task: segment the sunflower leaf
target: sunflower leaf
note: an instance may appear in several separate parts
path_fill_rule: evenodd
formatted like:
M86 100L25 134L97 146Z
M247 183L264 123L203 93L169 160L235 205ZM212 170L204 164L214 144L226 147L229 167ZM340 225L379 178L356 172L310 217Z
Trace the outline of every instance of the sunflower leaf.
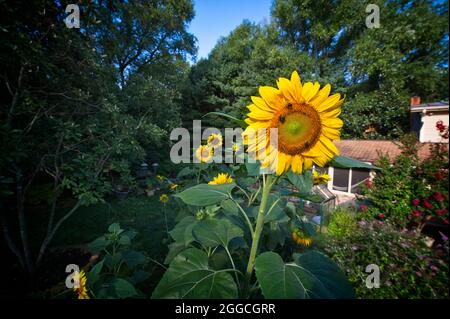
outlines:
M324 255L314 251L310 251L301 255L294 255L294 262L285 263L279 255L273 252L266 252L260 255L256 258L255 265L256 276L261 287L262 292L265 298L324 298L328 299L335 298L354 298L353 290L346 277L334 263Z
M220 298L237 298L237 287L231 275L223 270L217 271L211 268L206 253L196 248L191 248L182 252L175 257L159 283L152 294L152 299L163 298Z
M230 198L230 194L233 189L236 185L234 182L229 184L221 184L217 185L203 184L199 184L195 186L189 188L178 194L174 195L175 197L179 197L183 202L189 205L198 206L208 206L212 205L217 204L226 199Z

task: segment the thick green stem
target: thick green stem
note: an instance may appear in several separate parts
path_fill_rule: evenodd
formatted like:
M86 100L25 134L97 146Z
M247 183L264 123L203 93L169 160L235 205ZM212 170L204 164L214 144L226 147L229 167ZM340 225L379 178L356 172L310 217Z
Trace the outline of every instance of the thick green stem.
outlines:
M256 225L254 233L253 232L252 243L249 259L246 272L246 286L244 292L247 296L251 278L253 272L254 264L258 248L258 246L264 223L264 219L265 211L269 197L270 191L274 183L272 175L268 175L263 186L263 190L262 197L258 213ZM264 176L263 181L264 183Z

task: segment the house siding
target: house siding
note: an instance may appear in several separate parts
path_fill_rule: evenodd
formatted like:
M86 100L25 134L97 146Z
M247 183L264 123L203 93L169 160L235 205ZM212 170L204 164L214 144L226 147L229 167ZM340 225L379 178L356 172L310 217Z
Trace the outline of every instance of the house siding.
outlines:
M420 131L419 139L421 143L432 142L434 143L439 142L444 142L448 143L448 140L442 139L438 132L436 128L436 122L440 120L447 126L449 125L449 112L447 111L443 112L439 111L433 111L422 114L421 120L422 124Z

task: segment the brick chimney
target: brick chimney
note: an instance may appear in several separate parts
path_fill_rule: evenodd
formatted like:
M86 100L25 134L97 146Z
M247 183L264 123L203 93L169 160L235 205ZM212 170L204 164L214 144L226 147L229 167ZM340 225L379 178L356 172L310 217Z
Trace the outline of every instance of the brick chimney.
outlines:
M420 96L415 96L411 97L410 107L411 106L416 106L421 104L421 100Z

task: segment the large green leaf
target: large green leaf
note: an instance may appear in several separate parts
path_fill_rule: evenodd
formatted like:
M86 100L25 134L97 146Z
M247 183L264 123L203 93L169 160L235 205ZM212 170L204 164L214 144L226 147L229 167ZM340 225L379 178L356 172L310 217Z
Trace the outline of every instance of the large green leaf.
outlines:
M100 274L103 267L104 261L105 260L103 260L99 262L88 272L87 277L89 278L87 278L90 285L94 285L100 277Z
M247 175L250 176L259 176L260 174L260 163L261 162L257 161L254 163L252 163L248 162L248 158L247 157L245 164L247 171Z
M221 205L222 209L223 209L227 212L233 214L237 214L238 212L238 208L235 202L231 199L227 199L223 201L222 201L220 205Z
M268 201L266 210L264 220L265 223L274 221L279 222L285 222L289 220L289 218L286 213L284 209L286 206L287 202L286 198L281 197L281 199L279 194L270 194Z
M133 285L128 281L124 279L120 278L116 278L110 283L113 288L116 296L121 299L135 296L138 294Z
M189 205L200 206L207 206L216 204L230 197L229 195L236 184L232 183L230 184L213 185L207 184L199 184L193 187L187 189L180 193L174 196L181 198L183 202Z
M186 246L195 240L192 234L192 230L194 227L198 222L198 221L195 217L191 216L187 216L181 220L169 233L174 240L178 243L183 243L185 247Z
M317 252L311 251L301 255L296 255L295 262L285 263L279 255L273 252L266 252L257 257L255 263L255 269L257 278L265 298L323 298L327 299L338 298L354 298L353 291L345 276L335 264L328 258Z
M174 242L168 245L169 250L164 261L164 264L170 264L175 257L180 253L188 248L184 243Z
M303 196L311 193L313 185L313 180L311 171L307 171L302 174L297 174L291 171L290 170L287 174L288 179L291 183L294 187L295 186L300 193L301 196Z
M194 236L198 242L207 247L215 247L220 245L227 248L229 242L234 238L243 236L243 232L241 228L237 226L227 219L207 219L201 221L193 228L193 232Z
M174 258L168 269L152 294L152 298L175 298L179 299L184 298L218 298L222 299L227 298L237 298L238 293L236 285L231 275L224 271L217 271L210 268L208 261L208 257L205 252L195 248L191 248L182 252Z
M123 253L123 259L127 264L131 268L141 264L145 264L148 260L148 259L143 253L133 250L128 250Z
M363 162L355 159L343 156L336 156L329 162L329 166L332 166L338 168L362 168L376 170L381 170L381 168Z
M332 296L329 298L355 298L353 288L345 275L336 263L322 253L315 251L308 251L301 254L293 254L294 261L312 274L316 279L322 283L326 290L330 291ZM316 291L320 295L325 295L325 291L323 292Z

